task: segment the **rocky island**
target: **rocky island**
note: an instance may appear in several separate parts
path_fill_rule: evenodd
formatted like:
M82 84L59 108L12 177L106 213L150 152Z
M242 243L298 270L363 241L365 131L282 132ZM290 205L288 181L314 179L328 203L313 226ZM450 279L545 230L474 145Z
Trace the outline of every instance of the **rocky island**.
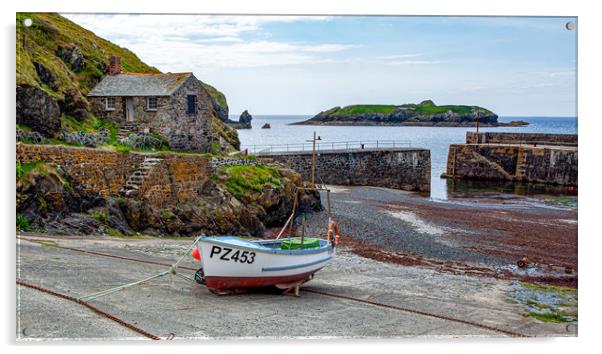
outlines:
M232 121L230 120L225 123L229 125L229 126L235 129L252 129L251 121L253 119L251 114L246 110L240 115L238 122Z
M432 100L425 100L418 104L386 105L351 105L342 108L338 106L322 112L308 120L294 123L298 125L389 125L412 126L475 126L478 121L481 126L518 126L529 125L525 121L498 122L498 116L489 110L478 106L452 105L437 106Z

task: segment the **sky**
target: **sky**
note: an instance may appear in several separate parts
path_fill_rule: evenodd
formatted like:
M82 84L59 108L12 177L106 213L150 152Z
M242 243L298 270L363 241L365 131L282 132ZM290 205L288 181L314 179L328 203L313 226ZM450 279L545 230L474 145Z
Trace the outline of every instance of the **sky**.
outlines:
M448 104L478 105L489 109L501 116L576 116L577 29L568 30L565 25L576 18L515 17L303 16L256 16L63 14L68 18L98 35L134 52L146 63L164 72L193 72L197 78L214 86L226 95L232 116L246 109L252 114L281 114L312 115L335 106L358 104L393 104L416 103L429 98L439 105Z

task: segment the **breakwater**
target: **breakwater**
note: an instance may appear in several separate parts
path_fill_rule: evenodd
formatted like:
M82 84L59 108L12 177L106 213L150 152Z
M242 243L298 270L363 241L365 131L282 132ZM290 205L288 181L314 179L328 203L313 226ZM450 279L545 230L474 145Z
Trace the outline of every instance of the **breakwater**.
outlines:
M321 151L317 152L316 174L318 183L322 182L328 184L362 186L374 186L399 189L410 191L430 192L430 151L426 149L408 148L398 148L374 149L360 149ZM266 160L279 162L291 168L302 175L303 180L311 180L312 154L308 151L302 152L276 152L259 155L258 160Z
M578 144L578 136L574 134L556 134L534 133L515 133L493 132L484 132L480 133L470 132L466 132L466 144L511 144L534 145L570 146L576 147Z
M475 134L468 131L466 144L451 144L449 148L446 176L456 178L479 179L516 181L578 186L578 152L576 144L577 140L577 135L553 134L486 133Z

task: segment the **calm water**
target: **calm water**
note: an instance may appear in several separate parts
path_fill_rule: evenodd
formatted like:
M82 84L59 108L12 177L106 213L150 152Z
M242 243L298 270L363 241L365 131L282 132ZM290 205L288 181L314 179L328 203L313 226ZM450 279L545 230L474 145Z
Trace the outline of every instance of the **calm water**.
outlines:
M307 126L287 125L290 123L308 119L310 116L254 116L252 121L253 129L238 131L241 142L244 148L252 145L275 144L290 144L301 143L311 138L314 131L321 137L323 142L338 141L381 140L407 140L411 142L411 146L416 147L431 149L431 197L435 199L447 199L450 187L445 179L441 179L440 175L445 172L449 145L456 143L464 143L466 131L474 131L474 128L447 127L426 127L362 126ZM529 122L530 126L522 127L510 127L480 128L480 131L554 133L577 134L577 119L573 117L552 118L546 117L500 117L498 121L507 122L514 120L523 120ZM260 129L264 123L269 123L272 129ZM231 119L239 119L231 115Z

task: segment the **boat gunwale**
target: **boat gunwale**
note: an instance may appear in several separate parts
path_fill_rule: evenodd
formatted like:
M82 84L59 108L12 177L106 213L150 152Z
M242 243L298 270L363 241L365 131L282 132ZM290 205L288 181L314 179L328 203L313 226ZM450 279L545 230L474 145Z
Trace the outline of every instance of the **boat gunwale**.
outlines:
M245 246L243 245L233 244L223 241L216 239L212 236L199 238L199 242L203 242L220 245L221 246L227 246L246 250L256 252L281 255L305 255L316 254L333 251L332 245L327 243L326 245L315 248L294 250L288 250L264 248L257 248ZM264 240L267 241L276 241L274 240ZM285 238L281 240L285 240L289 238ZM328 241L320 239L320 241Z
M303 268L313 266L330 261L333 258L330 255L325 258L311 262L302 264L289 265L281 266L263 267L261 272L282 271ZM320 269L323 267L319 268Z

